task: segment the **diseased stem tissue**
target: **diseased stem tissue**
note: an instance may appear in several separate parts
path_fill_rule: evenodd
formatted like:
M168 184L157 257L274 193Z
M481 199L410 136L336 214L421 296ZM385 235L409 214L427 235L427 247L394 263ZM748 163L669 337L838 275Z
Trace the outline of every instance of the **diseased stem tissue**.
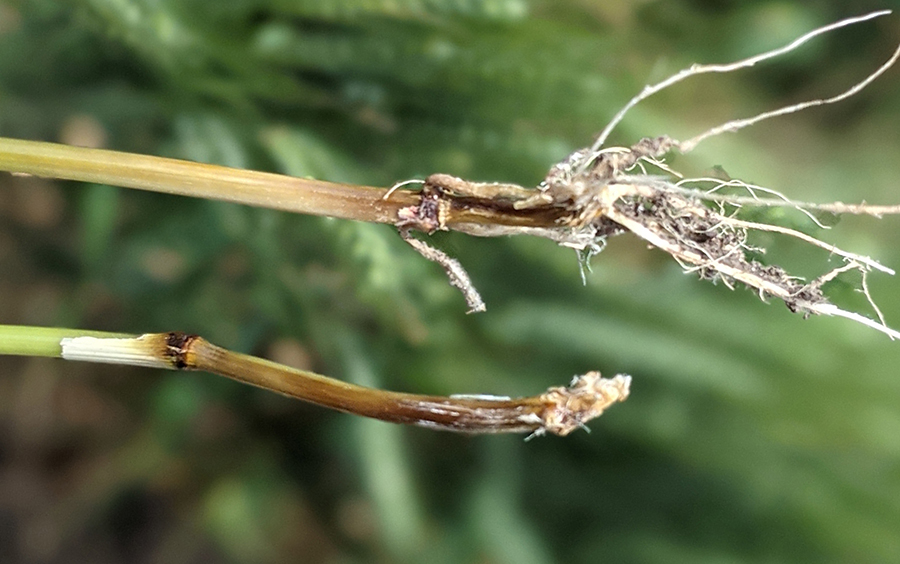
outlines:
M395 423L410 424L434 429L473 433L496 433L525 432L538 436L548 433L563 436L581 428L613 404L625 400L629 394L630 377L621 374L606 380L597 371L575 376L568 387L554 387L537 396L518 398L478 395L428 396L372 389L281 365L262 359L230 351L214 345L199 336L172 332L128 338L75 337L61 339L61 355L63 359L147 366L168 369L202 371L213 373L329 408Z
M648 86L619 111L591 146L577 151L551 168L536 190L511 184L473 182L444 174L400 182L388 190L365 186L347 185L161 158L0 138L0 170L222 200L301 213L393 224L406 242L427 259L442 265L452 285L461 290L471 312L485 311L486 306L460 262L411 234L413 230L430 234L439 230L452 230L478 236L530 235L547 238L578 252L583 264L603 249L608 238L628 232L672 256L686 271L731 287L744 284L764 298L781 299L792 312L845 317L898 339L900 333L889 328L870 294L866 276L873 270L893 275L895 271L875 261L791 228L741 219L741 210L750 207L790 207L816 221L813 211L875 216L900 213L900 206L834 203L814 204L793 201L778 191L736 180L685 178L664 164L663 158L672 151L689 152L705 139L814 106L835 103L852 96L890 69L900 56L900 48L874 72L839 95L797 104L722 124L683 142L664 135L643 139L628 147L603 147L608 137L632 107L651 95L698 74L732 72L781 55L826 32L889 14L879 11L815 29L783 47L730 64L692 66L655 85ZM210 372L329 408L386 421L468 433L514 432L567 435L629 396L631 377L619 374L609 380L592 371L575 377L567 387L552 387L542 394L521 398L475 395L426 396L366 388L227 350L194 335L175 332L132 337L84 331L0 326L0 353L59 357L63 359ZM828 252L840 262L809 282L756 258L763 250L748 245L749 232L763 231L791 237ZM850 270L860 273L859 289L867 297L875 318L841 309L830 302L822 287Z

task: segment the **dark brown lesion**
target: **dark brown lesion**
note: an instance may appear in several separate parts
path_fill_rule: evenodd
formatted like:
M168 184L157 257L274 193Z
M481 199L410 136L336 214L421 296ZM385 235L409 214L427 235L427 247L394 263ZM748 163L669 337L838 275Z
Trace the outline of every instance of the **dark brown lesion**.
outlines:
M190 349L192 345L199 337L198 335L181 332L170 332L166 334L164 355L175 368L179 370L183 370L192 368L191 364L189 360Z
M486 183L472 182L445 174L433 174L424 181L418 205L401 208L396 226L402 228L419 230L429 234L435 231L453 229L455 225L466 224L554 228L566 224L566 218L571 215L571 210L534 197L540 192L536 189L527 189L514 184Z
M477 235L479 226L517 230L528 227L538 227L551 230L566 226L563 219L569 212L545 202L531 207L530 201L539 191L526 189L516 185L472 182L444 174L433 174L424 181L418 204L401 208L395 225L399 230L401 237L425 258L442 265L452 285L461 290L469 307L469 313L485 311L484 303L461 264L444 252L412 236L410 232L416 230L429 234L439 230L459 229Z
M395 225L403 231L413 229L430 234L438 230L446 230L446 217L449 206L445 193L440 186L432 185L426 181L419 195L419 204L402 208L398 212L398 218Z

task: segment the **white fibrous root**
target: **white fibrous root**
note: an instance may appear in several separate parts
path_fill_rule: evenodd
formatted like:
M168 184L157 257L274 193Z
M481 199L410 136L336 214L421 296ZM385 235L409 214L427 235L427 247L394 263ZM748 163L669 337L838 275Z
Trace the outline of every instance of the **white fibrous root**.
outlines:
M900 56L900 47L877 70L837 96L804 102L716 126L684 142L665 136L643 139L630 147L602 147L609 135L633 106L650 96L685 79L701 74L733 72L784 54L826 32L889 14L886 10L840 21L814 30L783 47L730 64L694 65L655 85L647 86L617 113L592 146L573 152L567 159L553 166L535 191L511 185L475 183L444 175L434 175L425 181L421 204L404 209L396 225L403 231L413 228L425 231L452 229L482 236L526 234L549 238L580 253L582 266L603 249L609 237L629 232L670 255L687 271L731 287L739 283L753 289L764 299L771 297L782 300L790 310L804 315L817 314L844 317L881 331L896 340L900 333L888 327L868 290L867 275L874 269L891 275L895 272L869 257L852 253L795 229L739 218L740 212L746 208L791 207L804 214L818 226L824 228L813 212L878 216L900 213L900 206L834 203L818 204L796 202L774 190L733 179L697 178L688 180L665 164L663 158L672 151L687 153L703 141L726 132L734 132L764 120L812 107L838 102L856 94L894 65ZM755 230L794 238L821 249L840 259L842 263L808 282L778 266L762 263L758 257L766 251L748 245L748 235ZM822 286L849 270L861 274L860 292L865 295L877 319L840 309L828 301ZM550 225L524 225L511 222L452 222L452 213L456 210L483 209L497 217L544 213L553 218ZM469 277L459 275L462 267L447 257L432 258L430 248L418 251L442 264L474 310ZM660 174L649 175L649 166Z
M690 182L683 180L676 183L657 176L631 173L638 161L656 161L664 150L677 146L677 142L664 137L639 142L633 148L594 154L590 167L579 170L577 165L558 166L545 183L543 191L556 201L577 202L579 212L570 218L575 233L582 239L585 225L592 226L599 241L620 233L629 232L670 255L688 272L696 273L702 278L721 282L730 288L739 283L756 290L761 298L773 297L782 300L791 311L806 315L813 314L841 316L877 329L893 338L899 338L900 334L886 325L868 290L867 276L873 269L893 275L893 271L869 257L849 252L802 232L781 226L739 219L736 212L749 205L760 207L773 205L794 207L812 217L812 210L839 213L846 208L856 213L875 215L900 212L900 207L854 205L828 204L821 206L793 202L773 191L731 180L727 184L745 188L751 195L763 191L780 197L773 199L736 196L732 198L721 192L721 183L708 190L687 188ZM748 234L753 230L781 234L825 250L842 260L841 264L809 282L792 275L779 266L763 264L757 257L765 252L748 244ZM835 307L821 290L827 282L848 271L858 271L861 277L860 289L877 315L878 321ZM567 194L564 189L571 181L578 188Z

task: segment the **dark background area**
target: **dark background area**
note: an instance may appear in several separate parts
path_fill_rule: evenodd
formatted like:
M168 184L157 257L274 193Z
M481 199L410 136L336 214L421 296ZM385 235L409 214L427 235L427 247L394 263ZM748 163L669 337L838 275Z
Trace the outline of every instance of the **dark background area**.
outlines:
M582 286L575 254L548 241L435 234L433 242L460 259L487 302L488 312L471 316L441 270L406 246L391 227L285 214L235 205L2 174L0 178L0 323L135 332L179 330L198 333L218 344L367 385L414 392L531 395L591 369L633 375L632 397L590 425L593 432L523 441L521 436L471 437L393 426L328 411L212 376L8 357L0 358L0 561L66 563L323 562L548 563L618 562L879 563L900 561L900 344L848 320L793 316L782 304L697 280L666 256L625 235L610 242ZM695 62L727 62L776 47L820 25L888 5L882 2L833 2L422 0L77 0L0 1L0 136L97 146L381 187L434 172L534 186L553 163L590 142L618 109L643 87ZM730 175L809 201L900 203L900 70L894 69L853 99L716 138L669 163L686 174L703 175L719 165ZM629 145L644 136L689 137L723 121L842 91L882 64L900 41L900 16L891 16L824 36L783 58L740 73L694 78L639 105L610 142ZM898 219L846 218L819 237L898 269ZM766 259L813 278L838 262L796 242L761 236L772 249ZM868 283L890 324L900 326L900 280L876 273ZM865 308L851 276L827 287L840 306Z

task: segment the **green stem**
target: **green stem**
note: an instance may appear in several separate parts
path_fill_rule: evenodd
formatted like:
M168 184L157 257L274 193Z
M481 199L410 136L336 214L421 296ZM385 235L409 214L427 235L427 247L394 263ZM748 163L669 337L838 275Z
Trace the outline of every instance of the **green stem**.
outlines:
M130 337L125 334L78 329L52 328L26 326L0 325L0 355L40 356L45 357L61 357L61 348L60 341L65 338L82 337L86 336L108 338Z

